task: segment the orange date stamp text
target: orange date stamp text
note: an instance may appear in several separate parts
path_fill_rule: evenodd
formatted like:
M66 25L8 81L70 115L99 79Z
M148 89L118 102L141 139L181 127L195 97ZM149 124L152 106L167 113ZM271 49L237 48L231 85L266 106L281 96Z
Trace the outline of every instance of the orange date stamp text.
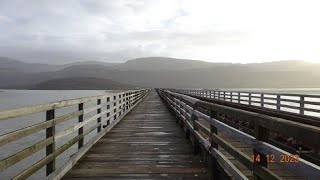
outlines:
M278 154L278 156L274 154L267 154L266 153L265 158L268 163L296 163L300 161L299 159L300 159L299 155L285 154L280 154L280 157ZM254 162L261 162L263 157L260 157L262 156L258 154L256 155L252 155L251 159L252 158Z

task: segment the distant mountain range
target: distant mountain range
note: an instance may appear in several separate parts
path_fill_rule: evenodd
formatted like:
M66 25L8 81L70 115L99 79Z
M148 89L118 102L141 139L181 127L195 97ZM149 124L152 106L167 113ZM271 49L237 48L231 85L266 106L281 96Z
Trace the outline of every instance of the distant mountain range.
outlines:
M108 88L108 86L101 86L102 83L110 84L110 87L134 87L138 86L143 87L159 87L182 88L279 88L320 87L320 64L311 63L303 61L283 61L263 63L245 64L219 63L212 63L203 61L195 60L178 59L162 57L149 57L130 60L124 63L108 63L95 61L79 62L61 65L54 65L25 63L21 61L0 57L0 88L40 88L48 89L51 85L60 82L55 85L62 89L72 89L72 86L85 89ZM73 80L77 81L79 85L71 85ZM91 84L91 81L96 83Z
M76 78L72 78L52 79L47 81L41 82L35 85L29 87L25 87L28 89L41 90L108 90L129 89L134 89L135 87L131 85L122 84L120 83L105 79L100 78L88 77L74 77Z

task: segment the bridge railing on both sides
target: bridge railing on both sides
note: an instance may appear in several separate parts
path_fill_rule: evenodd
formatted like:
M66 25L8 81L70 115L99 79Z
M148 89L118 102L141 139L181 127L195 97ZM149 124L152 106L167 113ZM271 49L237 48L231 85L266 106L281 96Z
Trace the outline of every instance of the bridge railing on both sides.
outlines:
M18 146L20 144L26 145L25 142L14 144L24 138L34 135L39 136L39 132L42 137L36 142L28 143L27 147L12 153L0 160L0 172L12 167L17 164L41 151L45 150L45 154L38 161L33 164L29 162L24 164L28 164L21 172L13 176L12 179L25 179L32 175L44 167L46 172L47 178L52 179L60 179L90 148L94 144L109 131L134 107L148 94L149 89L141 89L137 90L133 90L119 91L102 95L86 97L76 99L66 100L46 104L27 107L3 111L0 111L0 121L9 121L26 116L39 113L45 117L46 120L0 135L0 144L1 148L11 144ZM57 158L71 148L72 146L75 150L71 157L67 156L67 161L57 169L56 160ZM74 112L69 112L62 115L56 112L72 107ZM62 129L58 131L57 125L63 125Z
M175 115L182 123L187 136L192 140L195 151L200 147L206 151L212 159L212 163L211 167L215 167L215 162L219 162L223 169L227 170L236 179L247 179L247 177L230 161L220 152L218 147L221 147L246 167L253 172L253 176L258 179L281 179L272 169L268 169L267 155L273 154L274 162L279 164L292 172L294 172L301 176L311 179L317 179L320 175L320 168L319 166L304 159L297 155L288 152L271 144L269 135L271 131L278 131L285 135L308 144L316 149L320 149L320 128L315 126L304 124L270 116L256 113L235 108L208 102L187 95L186 91L173 91L169 89L157 89L159 94ZM245 119L254 125L253 132L251 135L242 131L223 122L218 115L220 112L236 118ZM218 130L228 134L228 135L252 148L252 158L231 144L218 134ZM293 161L281 163L283 157L288 158L284 161ZM259 161L256 160L259 156Z

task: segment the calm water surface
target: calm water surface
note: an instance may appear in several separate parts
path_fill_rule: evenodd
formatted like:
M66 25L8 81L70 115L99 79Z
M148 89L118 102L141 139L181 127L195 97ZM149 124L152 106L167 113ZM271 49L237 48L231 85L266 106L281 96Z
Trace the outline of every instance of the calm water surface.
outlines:
M30 90L0 90L0 111L28 106L35 105L64 100L96 95L106 94L108 92L101 90ZM0 121L0 135L37 123L45 121L45 113L43 112L26 116ZM44 139L46 134L43 130L34 134L14 142L0 147L0 159L7 157L31 145ZM25 169L45 156L45 150L40 150L40 151L0 173L0 179L9 179ZM58 168L77 150L76 144L65 153L59 156L56 162ZM77 110L77 106L72 106L70 107L56 110L56 116L59 116L69 112L73 112ZM56 131L60 131L73 124L77 123L77 119L72 119L64 123L57 125ZM56 142L56 148L60 147L63 144L77 135L77 132L71 134L64 138ZM33 175L30 179L44 179L45 175L45 170L43 167L40 171ZM95 131L89 135L85 142L89 140L88 138L94 136ZM93 104L91 103L85 104L85 108Z

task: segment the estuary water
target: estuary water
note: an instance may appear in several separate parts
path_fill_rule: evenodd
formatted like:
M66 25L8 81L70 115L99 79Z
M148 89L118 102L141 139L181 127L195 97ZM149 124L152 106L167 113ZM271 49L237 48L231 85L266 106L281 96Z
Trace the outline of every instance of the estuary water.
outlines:
M88 96L92 96L106 94L107 92L103 90L6 90L0 89L0 111L17 108L48 103L68 99L73 99ZM8 120L0 120L0 135L34 124L45 121L45 112L37 113L30 115L17 118L13 118ZM0 159L3 159L31 145L44 139L45 137L45 131L41 131L23 138L15 142L0 146ZM10 179L45 156L45 150L40 150L40 151L0 173L0 180ZM56 166L59 167L76 151L76 143L70 150L60 156L59 157L56 162ZM70 106L72 107L56 110L56 116L59 116L69 112L73 112L77 110L77 106ZM72 124L77 123L77 119L72 119L64 123L57 125L56 131L62 130L66 127L70 127ZM42 169L30 177L30 179L45 179L45 168ZM66 137L66 140L59 140L56 144L56 148L57 148L72 138L76 136L76 132ZM88 134L92 137L95 134Z

